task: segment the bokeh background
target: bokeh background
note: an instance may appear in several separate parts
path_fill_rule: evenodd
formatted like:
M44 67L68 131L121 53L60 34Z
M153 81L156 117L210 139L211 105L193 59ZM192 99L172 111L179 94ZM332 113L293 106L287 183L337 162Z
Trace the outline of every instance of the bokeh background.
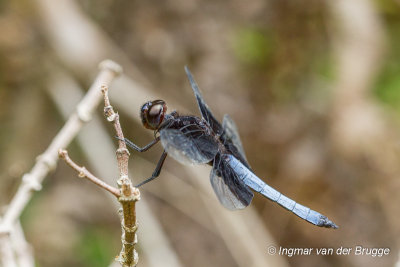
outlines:
M111 87L111 102L121 115L125 135L139 145L148 144L153 134L142 128L138 119L140 105L147 100L165 99L170 110L176 109L187 114L199 114L183 69L184 64L190 67L208 104L219 119L228 112L236 121L249 162L257 175L286 195L326 215L340 226L338 230L322 229L307 223L260 196L256 196L251 206L244 211L232 212L223 209L212 192L208 180L209 167L186 167L168 158L160 178L142 188L142 198L138 205L140 266L398 266L400 231L400 128L400 1L396 0L294 0L210 1L188 0L145 1L97 0L74 1L69 0L0 1L0 205L6 208L20 184L22 174L30 170L37 156L44 151L95 77L98 63L108 57L122 65L124 73ZM115 204L107 194L86 181L78 179L73 171L61 161L26 208L21 219L26 238L32 246L37 266L109 266L120 249L120 225ZM117 175L112 127L102 119L102 106L95 120L89 123L68 149L74 159L114 186ZM343 255L317 256L269 256L267 249L271 245L289 248L335 248L360 246L390 249L390 254L382 257ZM162 150L158 147L142 154L134 152L131 158L131 177L136 183L150 176Z

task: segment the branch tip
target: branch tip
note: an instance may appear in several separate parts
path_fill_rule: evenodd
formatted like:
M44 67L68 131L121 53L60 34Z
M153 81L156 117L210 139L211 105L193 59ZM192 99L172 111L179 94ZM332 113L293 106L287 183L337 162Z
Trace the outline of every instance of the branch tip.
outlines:
M59 157L63 159L66 163L68 165L72 168L77 171L79 179L80 178L86 178L93 183L104 189L108 191L118 198L120 197L120 193L118 189L111 186L106 183L102 180L97 177L90 172L83 166L81 167L76 164L68 155L67 151L65 150L60 149L59 152Z
M108 86L106 84L102 84L104 85L101 85L101 91L103 95L107 94L108 90Z
M114 72L114 73L117 77L119 75L123 72L123 68L120 65L115 62L111 60L108 59L103 61L99 64L99 69L102 70L108 70Z

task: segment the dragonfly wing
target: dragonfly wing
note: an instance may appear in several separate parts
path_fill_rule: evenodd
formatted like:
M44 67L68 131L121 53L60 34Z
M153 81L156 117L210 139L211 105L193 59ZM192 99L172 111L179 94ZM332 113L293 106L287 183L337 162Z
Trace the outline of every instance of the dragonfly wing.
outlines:
M188 67L186 66L185 65L185 70L194 93L202 116L209 124L213 130L216 134L221 134L222 132L222 127L220 123L216 120L208 106L205 102L200 92L200 90L191 73Z
M250 167L249 166L240 138L235 122L232 120L230 116L226 114L223 119L222 128L223 126L224 133L223 135L225 143L229 147L228 143L230 143L236 148L238 153L241 156L235 155L237 158L242 159L242 162L246 163L248 167ZM233 150L232 148L229 150Z
M248 206L251 202L254 195L249 189L240 179L232 169L226 162L220 160L218 156L217 156L212 170L210 176L210 180L212 187L220 202L224 207L230 210L242 209Z
M164 148L170 156L172 156L176 160L184 164L201 164L210 162L215 156L218 148L216 143L214 141L210 136L200 135L194 137L184 133L179 130L175 129L162 129L160 132L160 136L161 142Z
M226 154L222 156L223 160L234 170L236 174L242 182L251 188L255 191L263 195L269 199L277 203L286 209L292 212L296 215L305 220L313 224L322 227L333 228L337 228L339 227L325 216L307 207L302 205L287 197L268 185L259 178L254 174L243 164L241 162L231 155Z

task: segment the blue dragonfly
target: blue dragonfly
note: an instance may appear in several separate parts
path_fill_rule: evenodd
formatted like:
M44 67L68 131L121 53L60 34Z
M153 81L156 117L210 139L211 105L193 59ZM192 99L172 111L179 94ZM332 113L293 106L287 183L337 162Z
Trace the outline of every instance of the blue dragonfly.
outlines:
M277 203L301 218L317 226L331 228L339 227L325 216L307 207L302 205L287 197L268 185L254 174L246 158L236 125L229 115L225 115L221 124L214 116L204 100L196 83L189 69L184 67L194 94L202 117L192 116L184 116L175 111L168 114L166 103L162 100L156 100L147 102L141 107L140 114L143 126L154 131L155 139L144 147L140 147L125 138L127 145L139 152L144 152L160 141L164 149L159 161L151 177L136 186L140 186L158 177L167 155L184 164L208 164L212 166L210 181L213 189L221 204L229 210L243 209L251 203L254 195L252 190Z

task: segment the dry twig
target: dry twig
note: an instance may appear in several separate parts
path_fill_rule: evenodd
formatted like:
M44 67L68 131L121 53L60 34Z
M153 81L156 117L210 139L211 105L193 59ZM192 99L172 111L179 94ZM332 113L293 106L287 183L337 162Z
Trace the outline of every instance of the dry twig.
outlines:
M67 147L85 123L90 121L93 111L99 103L101 99L98 93L98 89L101 84L107 84L118 75L121 69L116 63L107 60L102 62L100 65L101 70L99 74L86 95L78 105L76 111L69 119L57 135L44 153L37 158L37 162L30 172L23 175L21 184L16 194L9 205L2 219L0 226L0 233L9 233L17 221L26 205L32 196L33 192L41 189L41 183L48 173L55 168L57 161L58 149L61 147Z
M26 264L31 261L32 256L28 253L27 244L23 236L22 227L20 230L19 219L20 215L31 198L34 192L40 190L42 186L42 182L49 172L55 168L57 161L57 151L59 147L67 147L80 130L84 124L91 120L92 114L95 108L99 103L101 99L98 89L101 84L109 84L121 71L121 67L110 60L105 60L100 65L100 72L85 96L78 105L76 111L71 116L43 154L37 157L37 162L29 173L24 174L22 178L22 182L10 204L8 206L0 222L0 234L4 235L0 239L2 258L7 258L6 254L15 255L17 262L24 266L30 266ZM15 245L15 241L25 245ZM5 266L12 266L8 264Z
M16 260L13 254L14 254L13 251L10 238L9 236L5 236L0 239L0 246L1 260L2 266L16 267L17 265Z
M133 187L131 181L128 176L128 168L129 152L124 141L124 138L121 126L119 120L119 115L115 113L110 103L108 96L108 90L107 86L102 86L102 92L104 97L105 105L104 112L107 118L107 120L113 123L118 138L119 147L116 153L117 154L118 166L120 172L120 176L117 182L122 194L118 199L122 206L123 219L122 222L122 232L123 230L122 239L123 247L117 260L124 266L136 266L138 259L138 255L134 248L135 244L137 243L136 232L137 228L136 219L136 213L135 204L140 198L140 193L138 189Z
M183 266L175 251L171 246L160 222L150 208L146 201L142 202L136 208L142 221L147 222L141 225L141 235L137 233L142 251L141 258L146 262L146 266L153 267L163 266L178 267ZM115 180L114 176L117 170L117 166L106 165L101 162L113 162L115 150L114 142L106 132L106 127L95 114L92 121L77 137L77 141L83 152L84 153L93 173L102 173L102 179L109 184L114 184ZM76 103L83 97L82 93L75 81L64 72L59 72L51 81L46 88L47 92L53 100L55 104L59 109L61 114L67 119L72 110L69 107ZM122 77L115 83L113 83L113 98L115 102L118 95L114 90L119 83L126 78ZM120 204L115 199L112 194L106 194L117 208L120 208ZM69 98L62 97L61 93L66 90L70 93ZM140 158L136 158L140 167L145 163ZM143 169L149 169L153 167L152 165L148 166L146 165ZM120 266L120 262L116 262L111 266ZM140 173L140 177L145 176L145 173ZM137 169L135 175L142 171ZM96 145L101 140L101 146ZM99 161L99 155L103 157ZM130 84L127 87L132 88ZM172 198L166 198L167 201ZM126 92L122 94L126 96ZM92 136L96 136L95 140Z
M35 261L33 257L33 252L31 247L29 243L26 241L21 224L18 222L13 229L13 230L10 234L10 239L11 247L18 267L19 266L30 267L34 267L35 265ZM6 266L11 266L9 265L3 265Z
M89 172L85 167L81 167L79 166L74 162L73 162L69 156L67 151L65 150L60 149L59 152L59 157L65 161L69 166L77 171L80 178L86 178L93 183L106 190L113 194L115 196L120 198L120 194L119 190L109 185Z
M122 250L116 260L121 263L122 266L136 266L138 261L138 255L134 248L137 241L136 232L137 228L136 219L136 213L135 204L140 198L140 193L138 189L133 187L128 175L128 168L129 152L124 141L120 141L124 139L124 138L119 121L119 115L115 113L109 102L108 93L108 87L104 85L102 87L102 92L104 96L105 105L104 112L108 121L112 122L119 139L119 147L116 153L120 175L117 183L119 187L119 190L109 185L89 172L85 167L81 167L71 160L66 150L59 150L59 157L63 159L70 167L76 170L81 178L86 178L95 184L108 191L118 198L118 200L121 204L123 217L121 221L122 229Z

